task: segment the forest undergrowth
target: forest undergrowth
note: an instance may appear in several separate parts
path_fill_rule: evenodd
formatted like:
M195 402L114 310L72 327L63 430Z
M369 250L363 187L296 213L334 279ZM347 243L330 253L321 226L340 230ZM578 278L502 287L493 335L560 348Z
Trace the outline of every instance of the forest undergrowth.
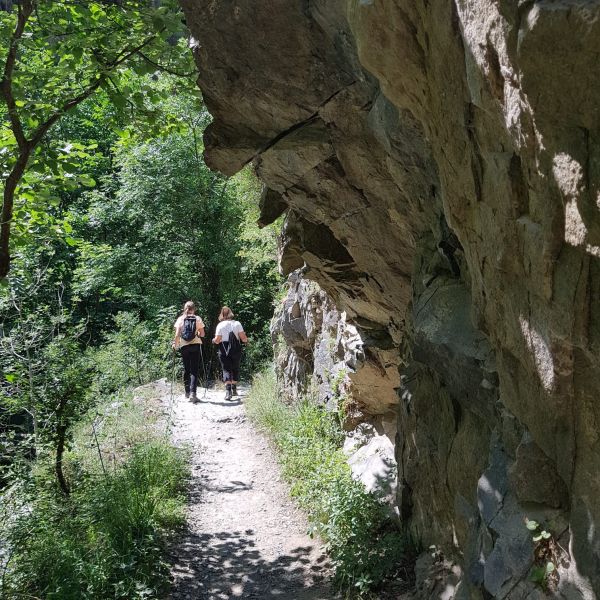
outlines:
M415 546L399 529L389 510L377 497L367 492L362 483L354 480L342 448L344 437L337 414L326 410L307 397L297 403L285 403L278 387L274 371L269 368L255 377L245 406L250 418L269 435L275 444L284 477L291 486L291 495L308 515L313 533L317 533L324 541L335 568L335 584L352 597L373 598L378 590L390 579L408 579Z
M70 493L66 498L56 484L51 457L42 454L27 476L15 482L4 492L0 506L1 525L0 536L8 549L2 560L1 596L6 599L39 598L67 600L117 598L137 599L163 597L169 585L169 566L165 559L166 542L184 521L185 487L189 472L185 454L170 444L165 413L154 387L150 385L135 391L122 391L107 397L81 419L73 430L71 447L64 457L64 470L70 486Z

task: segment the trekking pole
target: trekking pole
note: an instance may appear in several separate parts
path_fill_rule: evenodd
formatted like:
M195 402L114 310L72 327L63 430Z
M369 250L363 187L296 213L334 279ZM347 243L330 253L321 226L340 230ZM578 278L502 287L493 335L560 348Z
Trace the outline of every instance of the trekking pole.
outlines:
M213 346L212 348L210 366L210 370L214 375L213 364L215 355L217 352L216 347ZM216 374L215 377L216 379Z
M176 350L174 347L172 350L172 367L171 388L171 398L173 401L174 395L174 385L175 381L176 365Z
M169 412L167 422L167 428L166 432L168 436L168 434L172 425L172 418L174 402L174 393L175 371L175 362L176 350L173 346L172 353L172 373L170 385L170 393Z
M203 365L205 380L203 399L205 399L208 391L209 381L208 377L210 376L212 364L212 348L210 344L208 351L210 355L208 373L206 369L206 365L203 358ZM206 334L205 339L209 340L209 344L211 339L210 328L208 322L207 322L205 330ZM201 347L201 353L202 351L202 345Z
M212 370L213 358L214 349L211 345L211 347L209 351L210 356L209 365L208 371L206 379L205 392L205 397L208 390L209 384L210 383L209 378L212 374Z

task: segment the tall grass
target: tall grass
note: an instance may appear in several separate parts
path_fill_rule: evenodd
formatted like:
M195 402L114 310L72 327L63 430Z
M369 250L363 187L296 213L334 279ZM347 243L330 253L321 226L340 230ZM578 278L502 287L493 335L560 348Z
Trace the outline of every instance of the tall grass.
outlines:
M69 498L62 495L53 485L51 472L46 465L40 465L23 490L25 511L13 521L9 532L10 560L2 582L1 597L6 598L43 598L49 600L99 600L118 599L137 600L163 597L168 585L168 567L164 560L165 544L170 532L184 521L184 488L188 475L187 457L169 445L153 419L142 419L133 424L128 413L139 414L143 400L128 398L120 407L123 422L130 423L129 430L119 432L125 439L124 445L113 446L110 424L118 421L106 420L98 444L104 457L101 462L92 430L88 429L89 421L82 423L75 439L75 445L68 458L68 468L73 490ZM106 456L116 453L118 460L107 461Z
M306 399L295 405L287 405L281 401L273 371L267 371L255 377L246 405L248 416L271 436L278 450L284 478L290 483L292 495L306 512L315 531L323 538L336 569L335 580L341 588L354 590L361 596L367 596L387 579L395 576L399 568L405 564L410 548L403 536L389 517L388 509L376 498L365 490L362 484L354 480L342 450L343 435L336 416Z

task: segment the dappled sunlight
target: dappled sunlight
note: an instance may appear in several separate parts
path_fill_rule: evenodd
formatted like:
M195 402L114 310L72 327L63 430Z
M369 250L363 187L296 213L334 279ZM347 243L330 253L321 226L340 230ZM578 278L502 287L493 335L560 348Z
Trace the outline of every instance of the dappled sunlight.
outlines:
M551 392L554 390L555 382L554 359L549 344L542 334L537 330L521 315L519 321L522 335L533 358L534 364L541 384L546 392Z
M223 389L210 389L199 394L200 402L193 404L178 396L174 409L174 442L191 449L192 475L188 487L187 525L173 541L170 550L171 573L173 582L172 600L217 600L234 598L320 600L335 598L330 589L331 566L318 538L312 539L307 535L308 524L290 501L287 488L281 483L279 468L265 439L254 431L247 420L243 404L247 399L249 387L240 384L239 389L242 402L225 401Z
M196 599L210 598L216 600L238 597L259 599L269 598L324 599L323 592L306 585L306 567L316 576L327 571L322 566L313 563L306 557L314 550L314 546L301 546L275 557L266 555L257 547L255 530L249 529L244 531L223 531L195 534L187 529L184 543L178 546L177 566L174 572L176 583L174 594L179 598L190 594Z
M582 211L587 211L587 221L594 220L600 216L600 197L598 189L590 189L590 178L586 174L581 164L567 153L562 152L556 154L553 158L553 175L556 183L563 197L565 205L565 224L564 241L571 246L584 248L587 253L596 257L600 257L600 246L590 243L588 228Z
M503 499L503 494L499 490L494 487L486 475L485 474L480 477L478 481L478 490L479 494L484 496L486 500L495 502L500 503ZM480 504L480 510L482 508Z

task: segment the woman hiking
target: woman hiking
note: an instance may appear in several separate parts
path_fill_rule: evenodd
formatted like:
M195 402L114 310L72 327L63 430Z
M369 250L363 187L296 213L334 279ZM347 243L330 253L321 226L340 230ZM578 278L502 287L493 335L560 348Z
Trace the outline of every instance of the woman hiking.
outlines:
M226 391L225 400L231 400L233 396L237 396L237 390L236 385L239 380L240 372L241 350L241 343L247 343L248 339L240 322L234 319L234 314L229 307L223 306L219 316L219 322L217 326L213 343L218 345L218 357L222 367L223 373L223 380L226 385Z
M190 399L194 403L198 401L197 392L197 386L199 366L199 361L201 354L201 338L205 335L204 324L201 318L195 314L195 304L191 301L187 301L184 306L183 311L174 324L175 332L175 337L173 341L173 348L181 351L184 369L184 375L185 397Z

